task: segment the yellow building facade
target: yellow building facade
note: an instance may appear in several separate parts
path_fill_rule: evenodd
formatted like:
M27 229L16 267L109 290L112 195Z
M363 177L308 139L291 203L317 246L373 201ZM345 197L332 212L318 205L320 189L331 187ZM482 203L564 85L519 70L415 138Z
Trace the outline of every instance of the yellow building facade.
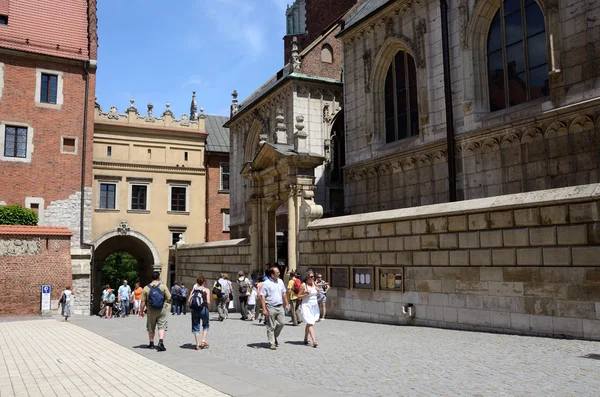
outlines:
M191 117L184 115L178 120L168 108L159 116L153 116L153 105L148 105L147 115L141 115L132 102L124 114L115 107L104 113L97 104L95 117L93 160L92 239L95 250L92 274L92 285L96 296L100 288L101 269L103 261L111 254L117 252L127 252L136 257L140 266L140 282L147 283L153 270L160 270L163 280L167 281L171 270L168 265L168 249L181 238L186 241L195 242L205 241L206 170L204 164L206 138L205 117L202 113Z

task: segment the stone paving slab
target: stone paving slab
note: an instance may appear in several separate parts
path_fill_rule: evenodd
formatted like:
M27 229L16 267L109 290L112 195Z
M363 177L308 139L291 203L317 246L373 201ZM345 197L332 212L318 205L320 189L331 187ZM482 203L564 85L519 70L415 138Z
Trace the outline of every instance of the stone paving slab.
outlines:
M0 321L0 396L58 396L123 396L133 389L136 395L145 396L175 396L188 397L192 395L219 397L227 395L154 361L133 352L109 340L77 326L52 319L23 321ZM126 362L131 371L120 369L119 362Z
M267 348L265 327L254 322L241 322L238 315L234 314L224 322L211 321L209 337L210 349L199 351L189 349L193 341L190 316L169 316L169 328L166 339L167 352L160 353L136 347L146 344L145 320L134 317L107 320L96 317L74 317L73 322L191 377L233 396L248 396L259 391L261 396L304 396L308 393L320 396L338 395L357 396L600 396L600 361L583 357L588 354L600 354L600 343L580 340L564 340L545 338L354 322L329 319L315 326L320 347L316 349L302 345L304 327L285 326L280 339L281 347L275 352Z

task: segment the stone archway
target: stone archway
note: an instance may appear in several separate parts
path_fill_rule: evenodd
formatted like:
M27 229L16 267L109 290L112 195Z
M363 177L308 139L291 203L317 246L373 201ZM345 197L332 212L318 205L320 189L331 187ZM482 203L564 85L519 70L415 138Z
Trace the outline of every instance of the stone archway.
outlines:
M152 271L161 271L161 265L159 253L153 242L143 234L134 230L130 229L127 223L123 222L116 228L106 232L93 241L94 248L94 259L91 271L91 282L93 302L93 313L98 312L100 303L99 295L103 289L101 285L102 265L108 256L116 252L127 252L134 256L138 263L140 268L139 276L141 285L147 285L151 280ZM110 286L114 288L119 286Z

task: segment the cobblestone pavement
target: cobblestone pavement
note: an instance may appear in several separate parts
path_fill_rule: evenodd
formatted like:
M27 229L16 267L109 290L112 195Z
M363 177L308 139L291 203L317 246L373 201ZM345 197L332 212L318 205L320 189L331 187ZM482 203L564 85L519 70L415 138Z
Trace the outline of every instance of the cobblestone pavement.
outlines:
M126 394L123 388L123 384L141 396L184 396L197 395L214 397L226 395L214 389L127 349L82 328L52 319L38 320L25 321L0 321L0 396L87 396L121 396ZM120 370L117 362L117 358L131 368L144 368L134 372ZM107 370L113 368L109 376Z
M209 336L210 349L197 352L186 347L193 342L189 315L169 316L169 329L166 339L167 353L160 353L138 349L142 354L165 364L231 395L250 395L266 385L273 391L280 390L279 396L306 395L307 391L320 397L335 392L353 396L600 396L600 361L582 357L588 354L600 354L600 343L594 342L469 332L419 327L408 327L363 323L328 319L316 325L317 338L320 344L316 349L302 345L304 326L285 326L280 339L281 347L276 351L270 351L266 342L266 328L254 322L242 322L235 313L225 322L212 321ZM145 321L134 317L106 320L95 317L76 317L74 323L112 339L128 348L147 343L144 331ZM220 378L200 365L219 365ZM242 380L235 390L226 388L236 379Z

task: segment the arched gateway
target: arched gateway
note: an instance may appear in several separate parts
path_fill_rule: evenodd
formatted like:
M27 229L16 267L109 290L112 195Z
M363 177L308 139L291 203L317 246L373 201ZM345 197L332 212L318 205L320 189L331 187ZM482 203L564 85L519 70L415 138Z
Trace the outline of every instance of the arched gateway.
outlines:
M159 253L154 243L143 234L130 228L127 222L121 222L117 228L107 231L97 238L93 243L95 250L91 278L93 305L93 313L98 312L100 303L99 295L103 289L101 282L102 266L107 257L112 254L118 252L127 252L134 256L139 265L140 273L140 282L143 286L151 281L151 275L153 270L161 271L161 266ZM111 286L116 289L119 286Z

